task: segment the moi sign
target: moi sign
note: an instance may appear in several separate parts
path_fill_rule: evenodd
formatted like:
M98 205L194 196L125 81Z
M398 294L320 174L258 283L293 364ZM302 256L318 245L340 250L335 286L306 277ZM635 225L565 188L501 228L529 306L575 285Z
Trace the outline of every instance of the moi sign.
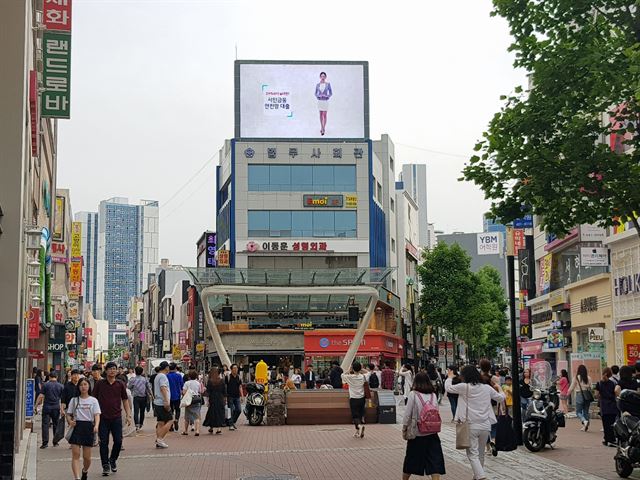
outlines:
M501 253L500 246L501 248L501 234L498 232L484 232L477 234L477 251L478 255L497 255Z
M343 207L343 195L318 195L304 194L303 197L303 207Z

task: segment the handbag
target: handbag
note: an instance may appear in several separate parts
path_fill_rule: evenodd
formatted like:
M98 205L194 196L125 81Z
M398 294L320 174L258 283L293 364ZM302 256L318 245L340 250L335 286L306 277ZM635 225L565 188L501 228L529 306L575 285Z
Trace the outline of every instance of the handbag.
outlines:
M67 431L64 437L67 441L69 443L74 430L74 427L70 427ZM75 421L75 413L77 409L79 401L79 397L76 397L76 403L74 408L71 414L74 418ZM70 400L73 401L73 400L74 399Z
M505 407L500 404L498 406L498 414L496 430L495 444L497 451L512 451L517 449L517 445L513 425L512 419ZM501 415L501 407L504 409Z
M371 391L369 383L365 380L363 385L364 387L364 398L369 399L371 399Z
M64 416L61 416L59 419L57 424L55 428L53 439L53 443L56 444L65 437L66 420Z
M465 420L463 421L458 420L456 423L456 449L467 449L471 447L470 438L470 426L468 420L468 413L469 391L469 385L467 384L466 392L466 396L465 400L466 408Z
M417 422L417 418L415 414L415 402L414 406L411 412L410 420L408 425L403 425L402 431L402 435L403 439L407 441L415 439L417 436L418 431Z
M583 390L581 381L577 376L576 378L578 383L579 389L582 395L585 402L593 402L594 398L590 387L585 391L586 390Z
M181 400L180 405L181 408L187 407L191 405L192 404L193 396L192 392L188 387L187 389Z

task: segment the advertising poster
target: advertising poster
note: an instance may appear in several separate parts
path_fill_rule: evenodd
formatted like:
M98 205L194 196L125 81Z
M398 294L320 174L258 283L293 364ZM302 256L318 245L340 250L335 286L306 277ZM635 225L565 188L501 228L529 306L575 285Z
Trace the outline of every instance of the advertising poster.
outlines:
M52 241L56 242L64 242L64 229L65 207L65 198L62 196L55 196L54 221Z
M540 278L539 286L540 294L544 294L549 293L551 284L552 264L553 256L552 254L548 254L540 260L540 273L539 280Z
M640 344L626 344L626 365L634 365L640 358Z
M564 347L564 340L563 331L555 329L553 330L549 330L547 334L547 347L550 349L559 349Z
M366 91L367 92L367 62L288 63L284 62L236 62L236 136L242 138L364 138L368 136Z
M602 355L598 353L582 352L584 353L571 353L571 370L570 374L573 379L577 373L577 369L579 365L584 365L587 369L588 375L594 382L597 379L601 378L603 365L602 366L603 359Z

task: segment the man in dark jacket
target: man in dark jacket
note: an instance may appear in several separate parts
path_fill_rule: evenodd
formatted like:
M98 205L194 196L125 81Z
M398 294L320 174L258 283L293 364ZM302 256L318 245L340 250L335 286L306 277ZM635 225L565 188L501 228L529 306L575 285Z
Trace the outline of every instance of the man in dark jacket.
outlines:
M330 383L334 389L341 389L343 385L341 377L343 370L339 365L337 361L332 362L332 366L331 370L329 374Z

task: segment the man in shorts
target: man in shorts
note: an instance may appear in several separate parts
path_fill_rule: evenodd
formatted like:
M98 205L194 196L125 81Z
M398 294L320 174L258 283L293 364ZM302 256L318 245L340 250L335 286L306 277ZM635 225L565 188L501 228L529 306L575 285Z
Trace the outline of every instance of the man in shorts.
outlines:
M169 381L167 377L169 370L169 362L163 361L159 366L159 370L153 382L154 388L154 397L153 406L155 414L157 418L156 435L156 448L168 448L168 446L164 441L165 436L167 435L173 424L173 416L171 411L170 388Z

